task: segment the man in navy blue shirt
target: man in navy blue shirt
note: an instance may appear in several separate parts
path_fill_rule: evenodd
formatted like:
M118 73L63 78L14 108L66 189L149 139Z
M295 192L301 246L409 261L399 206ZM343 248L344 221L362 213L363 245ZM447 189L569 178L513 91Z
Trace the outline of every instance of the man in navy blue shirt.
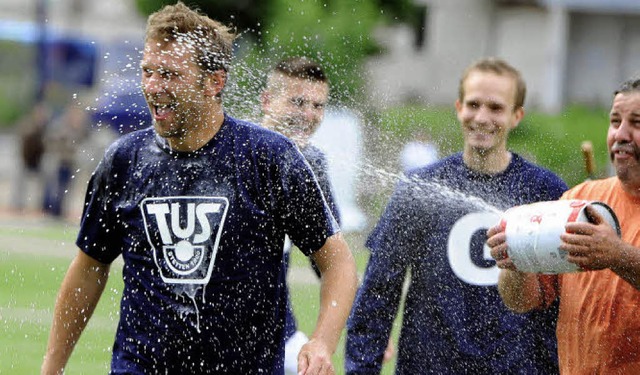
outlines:
M48 374L61 373L103 291L112 261L122 254L124 288L111 365L112 374L234 374L283 374L286 289L282 254L285 232L305 254L313 258L322 273L320 316L315 330L300 352L298 363L300 373L333 374L331 359L351 306L356 284L355 263L308 164L293 143L281 135L254 124L234 119L223 113L222 98L234 37L228 28L180 4L165 7L149 17L142 63L142 88L153 119L154 126L125 135L109 148L89 183L80 230L76 243L80 249L65 277L56 304L51 332L42 372Z
M310 143L310 139L320 125L322 121L329 94L329 84L327 76L321 66L316 62L305 57L290 57L279 61L269 73L266 86L261 96L261 103L264 114L263 125L270 129L277 131L291 139L297 145L312 169L323 193L325 199L336 221L340 223L339 213L335 201L329 178L327 157L322 150ZM297 330L297 325L291 304L289 299L286 323L285 336L286 340L285 349L285 374L297 374L297 357L302 345L308 341L307 336L301 331ZM290 241L287 239L284 251L285 262L288 267L290 255ZM317 272L317 267L312 263L313 268Z
M556 316L553 311L535 311L525 315L515 315L502 304L497 288L499 270L486 248L486 230L500 220L500 211L512 206L538 201L557 199L566 188L565 183L551 172L527 161L507 148L508 133L517 127L524 114L525 85L518 71L502 60L489 58L478 61L466 69L460 82L458 99L455 105L464 138L464 149L429 166L412 171L398 185L383 215L367 241L371 256L347 326L346 369L349 374L379 374L384 352L399 305L406 273L410 269L410 279L406 296L397 353L396 374L550 374L558 372L554 330Z

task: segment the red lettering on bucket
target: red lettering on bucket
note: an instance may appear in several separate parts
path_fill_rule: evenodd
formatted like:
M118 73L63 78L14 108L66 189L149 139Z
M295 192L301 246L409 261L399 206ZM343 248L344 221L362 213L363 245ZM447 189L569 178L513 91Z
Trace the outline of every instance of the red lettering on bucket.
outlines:
M579 208L585 206L587 203L587 201L581 200L575 200L570 203L570 207L575 208Z
M530 217L530 222L535 222L539 224L541 223L542 219L542 215L534 215Z
M567 220L567 222L575 222L579 215L581 211L583 206L584 206L584 201L583 204L575 206L572 205L574 204L571 204L573 207L572 211L569 216Z

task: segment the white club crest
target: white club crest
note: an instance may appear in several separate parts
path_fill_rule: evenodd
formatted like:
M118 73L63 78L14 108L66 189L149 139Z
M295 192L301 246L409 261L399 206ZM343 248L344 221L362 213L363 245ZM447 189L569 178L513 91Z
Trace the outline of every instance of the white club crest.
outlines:
M146 198L140 204L148 241L153 248L155 262L163 280L168 283L189 284L206 284L211 276L228 207L228 200L223 197L165 197L161 198Z

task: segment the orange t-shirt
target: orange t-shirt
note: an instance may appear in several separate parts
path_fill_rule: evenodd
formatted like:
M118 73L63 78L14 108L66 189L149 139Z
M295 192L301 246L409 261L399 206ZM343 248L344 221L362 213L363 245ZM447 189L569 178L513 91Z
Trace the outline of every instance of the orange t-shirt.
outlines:
M605 270L563 274L559 276L560 307L557 328L558 348L561 374L640 374L640 292L609 269ZM629 195L622 188L619 180L615 177L602 180L585 182L568 191L563 195L563 199L582 199L604 202L613 209L620 223L622 239L636 247L640 247L640 199Z

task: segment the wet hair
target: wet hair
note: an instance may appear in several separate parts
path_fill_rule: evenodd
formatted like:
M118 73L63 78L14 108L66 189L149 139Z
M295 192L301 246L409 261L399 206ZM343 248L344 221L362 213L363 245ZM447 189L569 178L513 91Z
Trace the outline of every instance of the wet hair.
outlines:
M464 90L464 83L471 73L477 71L494 73L498 75L509 75L515 80L516 86L516 91L514 101L516 109L524 106L524 104L526 93L526 85L519 71L505 61L498 58L490 57L478 60L465 69L459 83L459 87L458 92L460 101L463 101L465 93Z
M640 92L640 78L634 78L626 81L621 84L620 85L614 92L614 96L620 93L639 92Z
M183 42L191 45L195 48L198 66L206 73L212 73L222 69L227 72L233 53L233 42L236 36L230 28L217 21L213 20L196 10L192 10L180 1L173 5L168 5L149 16L147 23L145 42L154 41L162 43Z
M328 79L322 67L316 62L305 57L292 57L281 60L272 70L272 73L279 73L287 77L298 78L318 82L327 82Z

